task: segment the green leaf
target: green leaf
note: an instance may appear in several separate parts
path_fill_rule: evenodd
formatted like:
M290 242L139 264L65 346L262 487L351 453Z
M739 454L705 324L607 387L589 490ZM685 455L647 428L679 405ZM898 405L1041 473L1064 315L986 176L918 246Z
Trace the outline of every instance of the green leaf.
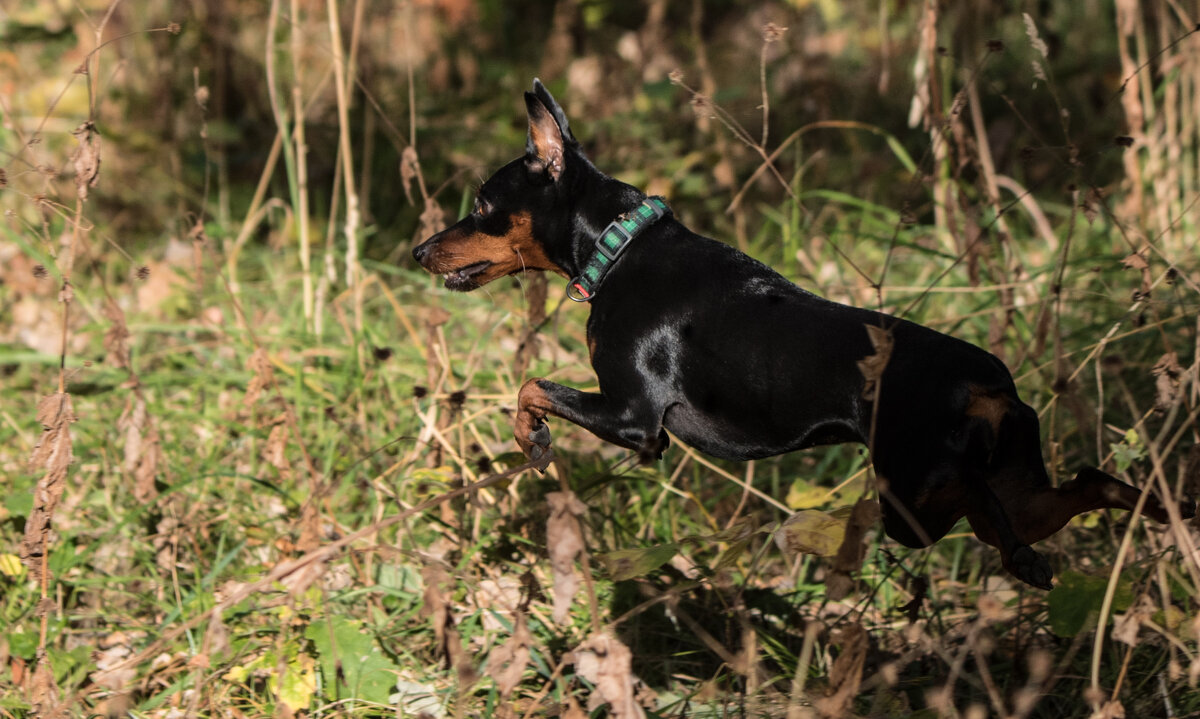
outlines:
M1121 443L1110 443L1118 473L1126 472L1136 461L1143 459L1146 455L1146 449L1135 429L1129 429L1124 435Z
M1061 574L1056 585L1047 596L1049 624L1053 632L1060 637L1072 637L1096 626L1108 582L1108 576L1092 576L1069 570ZM1111 611L1120 612L1128 608L1134 599L1130 583L1121 576L1115 591Z
M361 622L342 617L334 617L313 622L306 630L305 636L313 642L318 652L326 697L331 700L353 697L381 704L386 704L397 679L399 668L381 652L373 638ZM339 665L341 669L340 680L338 672Z
M4 507L10 515L21 517L27 517L31 514L33 506L33 495L32 491L17 491L23 488L11 487L3 501Z
M810 554L821 556L832 556L836 554L844 538L846 519L814 509L806 509L795 513L784 522L776 535L777 544L787 555Z
M10 654L29 660L33 659L36 655L39 639L38 634L31 632L15 632L7 634Z
M669 561L678 551L679 545L675 543L669 543L641 548L618 550L599 555L613 581L622 581L646 575Z
M715 562L711 567L712 571L718 571L735 566L751 547L751 537L747 537L730 542L728 547L720 554Z

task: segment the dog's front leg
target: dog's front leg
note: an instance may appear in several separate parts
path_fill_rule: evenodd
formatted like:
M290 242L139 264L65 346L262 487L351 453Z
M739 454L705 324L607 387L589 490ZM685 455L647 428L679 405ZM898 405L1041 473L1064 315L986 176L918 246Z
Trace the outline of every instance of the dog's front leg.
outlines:
M545 421L547 414L560 417L589 431L604 440L638 452L643 461L658 458L669 442L661 425L662 411L656 411L643 401L617 401L603 394L582 392L541 378L526 381L518 393L517 412L514 425L516 440L522 451L532 460L540 459L549 449L551 436Z

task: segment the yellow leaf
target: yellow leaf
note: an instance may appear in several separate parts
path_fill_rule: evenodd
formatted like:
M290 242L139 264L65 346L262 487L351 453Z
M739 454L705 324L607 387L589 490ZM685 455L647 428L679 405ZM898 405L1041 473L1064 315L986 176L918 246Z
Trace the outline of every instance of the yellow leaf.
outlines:
M450 483L455 477L455 472L452 467L442 465L435 468L417 468L410 475L412 479L427 482L434 482L446 484Z
M25 572L25 568L17 555L9 553L0 554L0 574L11 577L19 577L23 576Z
M300 652L287 664L278 693L279 700L294 713L309 707L312 698L316 690L316 680L315 659L307 654ZM272 676L270 684L275 688L275 678Z
M816 508L827 503L830 493L827 489L815 486L801 479L796 479L790 487L785 500L788 507L795 510Z
M807 509L798 512L786 520L776 534L776 542L780 549L789 555L800 554L812 554L820 556L834 556L844 539L846 521L819 510Z

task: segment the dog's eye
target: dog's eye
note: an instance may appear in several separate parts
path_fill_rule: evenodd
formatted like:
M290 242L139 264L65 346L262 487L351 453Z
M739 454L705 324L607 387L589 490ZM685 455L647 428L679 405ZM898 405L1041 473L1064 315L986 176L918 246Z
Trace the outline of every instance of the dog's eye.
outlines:
M479 197L476 197L474 205L474 213L481 217L488 215L491 211L491 205L485 200Z

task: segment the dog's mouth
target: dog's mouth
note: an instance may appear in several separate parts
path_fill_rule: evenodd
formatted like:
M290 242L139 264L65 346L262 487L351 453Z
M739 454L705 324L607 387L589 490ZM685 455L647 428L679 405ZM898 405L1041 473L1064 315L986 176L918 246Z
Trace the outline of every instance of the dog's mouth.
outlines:
M471 264L453 271L443 273L445 287L454 291L470 291L480 286L477 278L494 264L487 260Z

